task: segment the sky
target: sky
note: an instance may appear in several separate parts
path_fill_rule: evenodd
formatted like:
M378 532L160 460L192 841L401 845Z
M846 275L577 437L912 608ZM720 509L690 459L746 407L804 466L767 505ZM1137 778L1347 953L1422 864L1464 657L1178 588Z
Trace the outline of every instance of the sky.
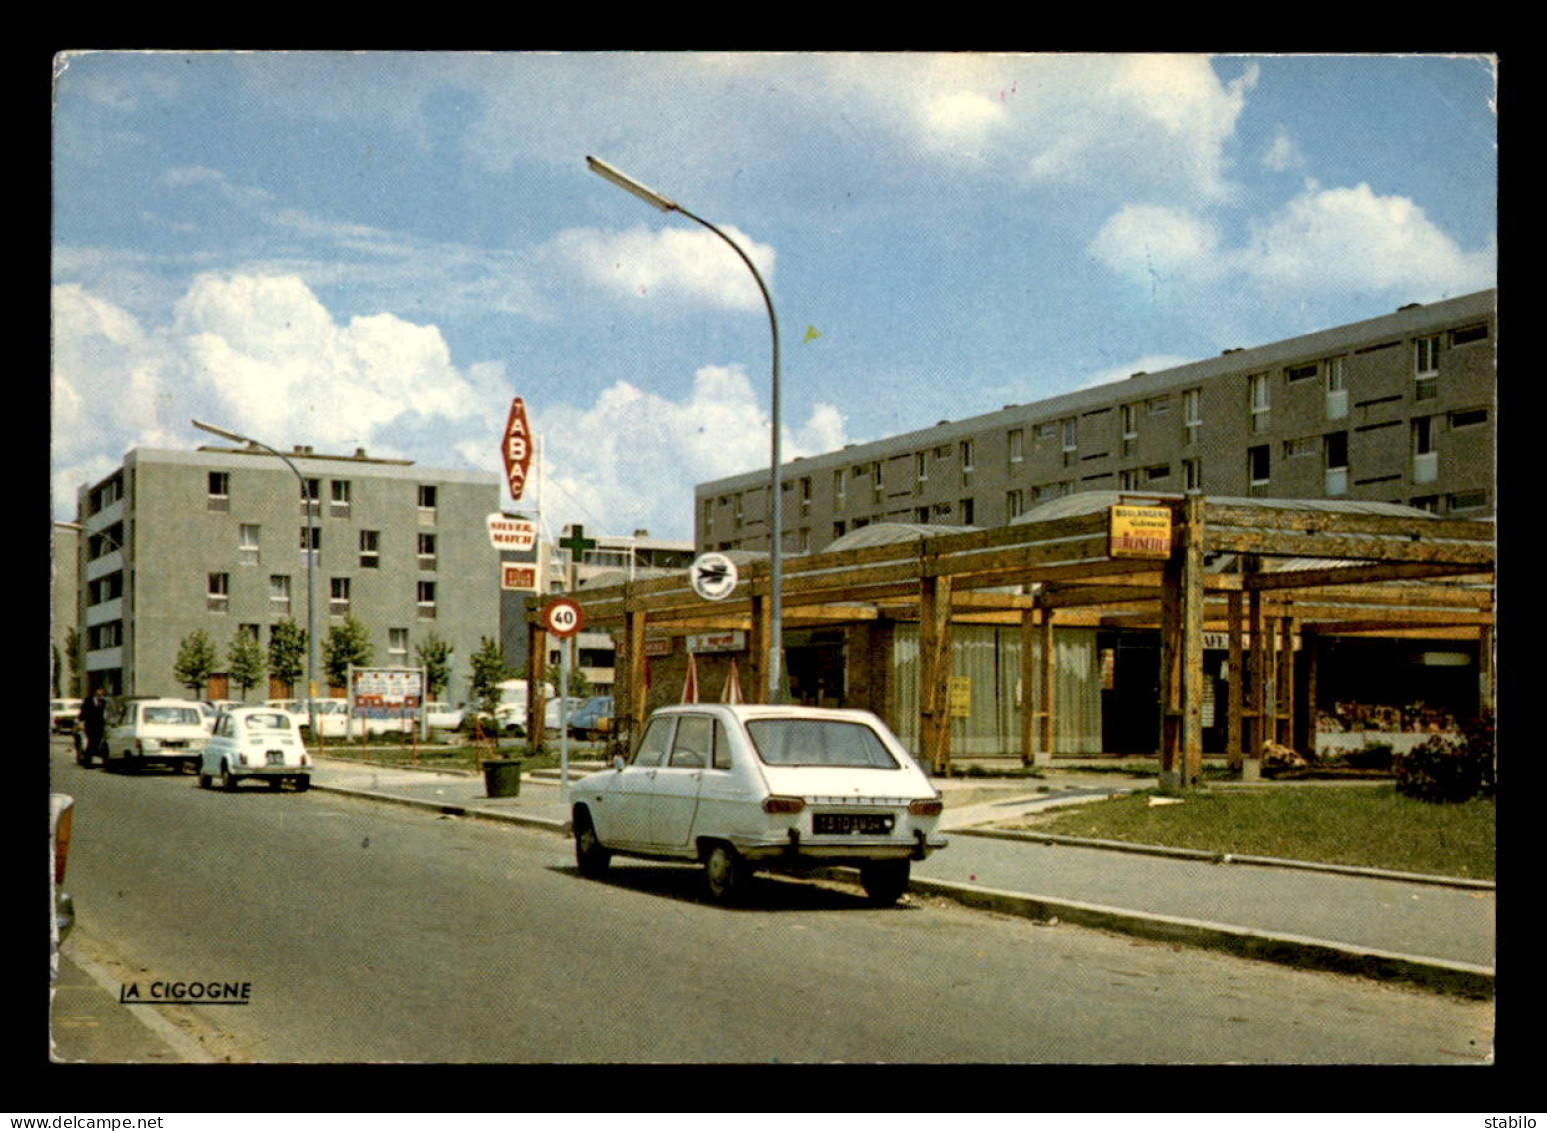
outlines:
M687 217L660 212L587 170L593 154L720 228L758 265L779 318L783 456L812 455L1219 354L1495 286L1497 259L1496 60L1485 56L818 53L64 52L53 61L51 511L73 520L77 487L108 475L135 446L190 450L214 439L188 423L198 417L278 447L411 459L428 468L501 472L501 436L513 397L522 396L541 447L542 478L502 508L601 533L691 538L694 484L769 466L771 326L751 272L725 243Z

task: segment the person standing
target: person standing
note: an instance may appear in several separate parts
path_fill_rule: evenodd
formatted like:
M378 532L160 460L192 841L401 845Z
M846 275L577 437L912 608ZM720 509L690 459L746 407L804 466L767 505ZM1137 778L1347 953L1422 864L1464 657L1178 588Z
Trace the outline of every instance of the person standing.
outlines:
M103 743L105 738L107 705L103 689L99 685L82 705L78 718L85 743L77 750L77 760L80 764L90 766L95 755L102 754L104 763L106 759Z

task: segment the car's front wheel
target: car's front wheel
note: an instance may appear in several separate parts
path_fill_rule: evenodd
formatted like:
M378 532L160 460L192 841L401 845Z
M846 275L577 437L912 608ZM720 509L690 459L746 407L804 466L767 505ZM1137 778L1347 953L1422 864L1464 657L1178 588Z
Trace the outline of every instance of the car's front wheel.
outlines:
M608 868L612 853L601 844L588 814L577 817L574 835L577 866L582 875L592 878L600 877Z
M875 861L863 864L860 869L861 883L871 902L881 906L889 906L897 902L908 889L910 876L910 862L904 859Z
M710 847L705 857L705 887L710 897L716 902L724 904L734 903L740 899L748 882L749 870L740 854L730 844L716 843Z
M235 791L237 787L237 780L228 763L223 763L221 769L221 788L228 792Z

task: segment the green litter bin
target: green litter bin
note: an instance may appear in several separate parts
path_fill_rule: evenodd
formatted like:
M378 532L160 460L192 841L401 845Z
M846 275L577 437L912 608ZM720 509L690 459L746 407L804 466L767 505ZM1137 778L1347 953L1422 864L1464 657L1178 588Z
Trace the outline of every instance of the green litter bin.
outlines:
M513 797L520 794L520 778L522 763L519 759L496 759L482 762L486 786L486 796L490 798Z

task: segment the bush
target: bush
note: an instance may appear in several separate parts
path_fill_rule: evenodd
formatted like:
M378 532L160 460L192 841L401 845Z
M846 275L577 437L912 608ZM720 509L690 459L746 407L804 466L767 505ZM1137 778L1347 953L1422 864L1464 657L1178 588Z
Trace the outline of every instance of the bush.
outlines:
M1398 791L1405 796L1434 803L1463 802L1477 796L1492 796L1495 785L1493 726L1491 716L1485 716L1465 726L1460 740L1435 736L1396 759L1396 783Z

